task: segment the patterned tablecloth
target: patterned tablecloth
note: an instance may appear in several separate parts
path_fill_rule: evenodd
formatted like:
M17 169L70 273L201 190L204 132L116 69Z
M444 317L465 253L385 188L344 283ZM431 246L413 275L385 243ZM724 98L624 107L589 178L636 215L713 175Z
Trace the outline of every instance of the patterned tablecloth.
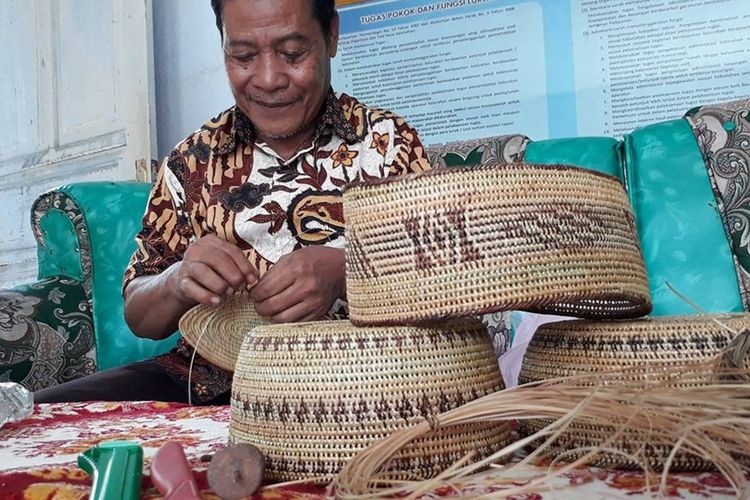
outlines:
M171 439L182 443L206 499L218 498L207 488L206 471L211 454L225 446L228 434L229 407L189 407L184 405L153 402L131 403L87 403L38 405L34 414L24 421L7 425L0 430L0 499L82 499L88 497L91 480L76 464L77 455L101 441L116 440L138 441L143 447L145 459L142 498L160 498L153 486L148 473L151 458L160 446ZM646 498L651 496L644 474L580 469L554 481L553 490L541 490L531 495L525 495L523 499L563 498L587 499L600 498ZM729 485L719 474L680 474L669 477L668 494L679 498L737 497ZM257 498L276 499L307 499L324 497L325 490L319 487L302 485L263 490ZM456 494L456 489L440 492L441 496ZM502 486L493 487L499 498ZM651 478L651 484L658 484L658 478ZM472 488L471 493L479 493Z

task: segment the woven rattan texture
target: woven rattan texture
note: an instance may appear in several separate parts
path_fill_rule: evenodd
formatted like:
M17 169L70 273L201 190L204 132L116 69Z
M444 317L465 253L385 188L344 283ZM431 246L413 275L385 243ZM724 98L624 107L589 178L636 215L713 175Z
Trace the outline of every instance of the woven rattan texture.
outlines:
M525 310L591 318L640 317L651 310L647 278L627 194L618 179L575 167L523 164L506 165L433 170L424 174L412 174L390 181L352 186L344 192L344 206L347 222L347 289L352 323L363 325L386 324L417 324L438 319L502 310Z
M464 403L501 389L501 377L493 349L482 324L474 320L459 320L432 327L355 327L346 320L258 327L245 339L234 375L231 404L230 441L251 443L259 447L267 457L266 475L275 481L319 478L322 482L333 477L356 452L393 431L459 406ZM398 454L392 468L394 476L433 476L470 451L476 451L478 459L502 447L509 439L509 427L503 423L480 423L438 430L432 436L416 441Z
M246 294L237 294L218 306L199 305L194 307L184 314L179 323L180 331L187 342L198 350L199 354L212 363L228 371L234 371L236 362L245 334L257 326L265 325L270 322L262 318L255 311L252 303Z
M600 373L643 366L644 370L625 370L619 379L628 381L661 382L674 387L705 385L715 380L713 368L691 369L688 376L682 376L675 382L675 370L686 363L706 361L722 353L736 335L713 320L717 320L736 332L741 332L750 328L750 314L663 317L630 321L569 321L545 324L538 329L528 346L519 377L519 384L587 373ZM556 453L598 445L615 433L615 426L592 427L573 423L552 449ZM670 446L660 445L642 434L627 431L615 447L633 454L640 449L653 469L660 471L671 450ZM670 470L695 471L714 469L712 465L698 456L679 452ZM636 464L614 455L600 455L593 464L605 467L636 468ZM543 420L521 422L518 430L524 435L529 435L550 423ZM568 454L570 460L577 454ZM592 377L592 384L598 383Z

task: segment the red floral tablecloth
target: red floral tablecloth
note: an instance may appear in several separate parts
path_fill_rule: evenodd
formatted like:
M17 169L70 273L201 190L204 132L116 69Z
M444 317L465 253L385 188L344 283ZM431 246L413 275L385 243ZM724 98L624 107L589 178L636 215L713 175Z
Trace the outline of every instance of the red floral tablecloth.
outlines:
M114 403L101 402L93 403L37 404L34 414L24 421L7 425L0 430L0 500L71 499L88 499L91 483L90 477L77 466L77 455L101 441L121 440L138 442L144 449L144 478L142 490L142 498L161 498L158 492L153 486L149 473L151 459L160 446L169 441L179 441L183 446L205 499L219 498L211 493L206 480L206 471L211 455L226 444L228 435L229 407L191 407L180 404L153 402L132 402ZM321 498L324 489L300 485L282 490L272 490L261 496L267 498Z
M182 443L206 499L216 498L207 486L206 471L211 454L223 447L228 439L229 407L189 407L184 405L153 402L128 403L86 403L38 405L34 414L24 421L7 425L0 430L0 499L83 499L88 497L91 483L90 478L76 466L77 455L101 441L118 440L138 441L144 449L145 464L142 498L160 498L149 477L150 461L157 449L167 441L173 440ZM575 471L553 481L551 487L523 497L524 499L571 498L578 500L593 498L642 498L651 497L644 474L583 469ZM729 485L719 474L682 474L669 476L668 494L679 498L737 497ZM323 498L324 488L302 485L263 490L257 497L267 499L300 499ZM512 483L505 478L490 489L491 479L483 481L481 487L464 487L462 492L475 494L494 490L499 497L501 489ZM461 487L439 492L447 496L461 492ZM650 477L650 484L659 485L658 477Z

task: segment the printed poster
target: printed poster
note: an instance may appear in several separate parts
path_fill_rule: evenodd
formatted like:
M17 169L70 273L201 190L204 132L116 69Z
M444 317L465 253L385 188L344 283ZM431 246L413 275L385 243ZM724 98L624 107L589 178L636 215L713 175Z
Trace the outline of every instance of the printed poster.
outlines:
M750 97L750 0L548 0L526 1L494 0L387 0L348 3L339 7L341 30L339 52L333 63L333 89L349 93L369 105L389 109L405 117L419 131L426 145L520 132L534 140L575 136L620 136L639 126L680 117L693 106Z

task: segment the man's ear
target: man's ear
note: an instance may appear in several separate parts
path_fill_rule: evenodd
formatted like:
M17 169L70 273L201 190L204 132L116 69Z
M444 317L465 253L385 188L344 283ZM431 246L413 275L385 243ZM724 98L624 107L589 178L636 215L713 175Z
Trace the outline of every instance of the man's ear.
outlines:
M328 56L331 58L335 57L337 50L339 35L340 22L338 12L334 10L334 14L331 20L330 29L330 35L328 43Z

